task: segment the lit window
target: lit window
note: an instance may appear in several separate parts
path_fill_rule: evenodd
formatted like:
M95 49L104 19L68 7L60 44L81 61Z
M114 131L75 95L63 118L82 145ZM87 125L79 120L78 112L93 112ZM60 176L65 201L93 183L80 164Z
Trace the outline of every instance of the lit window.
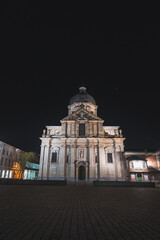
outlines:
M131 174L131 180L134 181L135 181L135 174Z
M6 173L5 178L8 178L9 172L7 169Z
M12 178L12 171L10 171L9 176L9 178Z
M144 161L143 163L143 167L145 170L146 167L146 163Z
M134 168L137 169L143 169L143 166L142 161L134 161Z
M146 174L144 174L144 180L148 181L146 180L148 180L148 175Z
M131 161L130 166L133 170L134 166L133 161L132 163Z
M5 176L5 170L2 171L2 176L0 177L4 178Z

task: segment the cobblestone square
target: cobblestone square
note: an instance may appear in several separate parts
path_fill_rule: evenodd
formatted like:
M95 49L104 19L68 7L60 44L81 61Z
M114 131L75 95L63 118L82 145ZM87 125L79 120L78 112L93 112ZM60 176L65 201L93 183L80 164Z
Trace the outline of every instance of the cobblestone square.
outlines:
M105 239L112 240L133 240L131 239L145 240L160 239L160 188L139 188L117 187L94 187L91 185L82 184L78 185L75 184L66 186L48 186L0 185L0 240L11 240L16 239L29 240L31 239L36 240L63 239L92 240L96 239L101 240Z

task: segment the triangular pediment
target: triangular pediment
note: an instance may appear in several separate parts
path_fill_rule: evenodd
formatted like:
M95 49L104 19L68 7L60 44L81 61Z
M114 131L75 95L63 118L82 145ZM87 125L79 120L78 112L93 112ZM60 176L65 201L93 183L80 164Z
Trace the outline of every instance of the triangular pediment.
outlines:
M84 109L80 109L68 116L63 119L62 120L62 121L66 121L71 120L73 121L76 120L74 121L79 120L92 120L99 121L103 121L102 119L97 116L94 115L85 109L83 108Z

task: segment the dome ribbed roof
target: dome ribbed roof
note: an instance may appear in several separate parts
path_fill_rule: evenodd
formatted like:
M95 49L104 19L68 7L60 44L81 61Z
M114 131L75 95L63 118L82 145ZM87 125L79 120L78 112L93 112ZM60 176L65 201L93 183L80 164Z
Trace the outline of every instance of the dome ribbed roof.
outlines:
M96 103L93 97L86 93L86 88L84 87L80 87L79 89L79 93L74 96L70 99L70 105L76 102L89 102L95 105L96 105Z

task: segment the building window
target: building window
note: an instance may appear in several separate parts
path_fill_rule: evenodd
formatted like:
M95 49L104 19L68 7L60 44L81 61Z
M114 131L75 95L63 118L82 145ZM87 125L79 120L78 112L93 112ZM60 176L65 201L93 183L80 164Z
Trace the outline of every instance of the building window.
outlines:
M107 153L108 161L108 163L113 163L112 153Z
M5 170L2 171L2 176L0 177L4 178L5 176Z
M132 161L130 164L130 168L133 169L134 167L134 165Z
M146 167L146 163L144 161L143 163L143 167L145 170Z
M131 180L133 181L137 180L135 178L135 174L131 174Z
M95 159L95 163L98 163L98 156L96 154Z
M2 156L0 165L3 165L3 158Z
M3 156L5 153L5 149L3 149Z
M7 158L6 158L4 166L7 166Z
M8 178L9 174L9 170L7 170L6 173L5 178Z
M51 161L52 163L57 162L57 152L53 152L52 155Z
M12 178L12 171L10 171L9 176L9 178Z
M147 181L148 181L148 175L146 174L144 174L144 180Z
M79 135L80 137L84 137L85 135L85 123L80 123L79 126Z

